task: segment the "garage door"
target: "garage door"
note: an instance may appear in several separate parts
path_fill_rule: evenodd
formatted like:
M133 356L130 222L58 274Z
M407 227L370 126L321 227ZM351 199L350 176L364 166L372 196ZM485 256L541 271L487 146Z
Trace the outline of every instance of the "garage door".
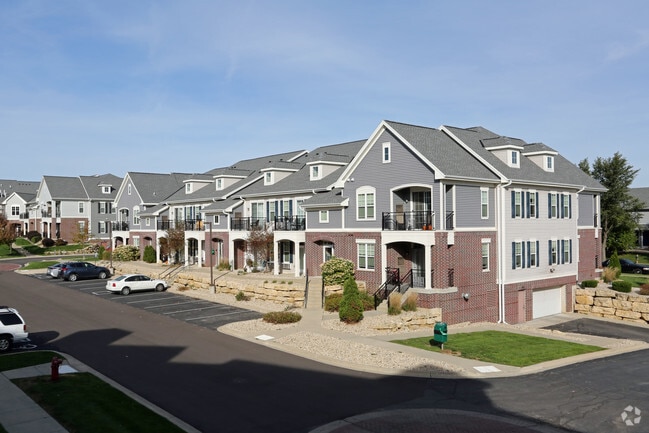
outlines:
M534 319L560 313L562 312L562 297L561 295L562 291L560 287L556 288L533 291L533 317Z

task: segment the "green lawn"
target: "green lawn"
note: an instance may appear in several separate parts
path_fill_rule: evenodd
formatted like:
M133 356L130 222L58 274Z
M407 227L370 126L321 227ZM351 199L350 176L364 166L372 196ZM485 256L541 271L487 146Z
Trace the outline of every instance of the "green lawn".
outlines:
M444 345L444 350L461 357L487 362L522 367L557 359L604 350L603 348L557 340L506 332L500 331L485 331L468 333L448 334L448 340ZM433 342L431 336L402 340L393 340L394 343L431 351L441 351L439 345Z
M184 431L165 418L158 415L90 373L61 374L59 381L53 383L48 375L32 378L16 379L12 381L24 391L70 432L81 433L93 433L99 431L106 433L133 433L146 431L166 433L180 433ZM28 352L0 356L0 370L50 362L54 352Z
M624 273L620 275L619 279L630 282L631 283L633 287L639 287L643 285L644 284L649 283L649 276L645 276L637 274L632 274Z

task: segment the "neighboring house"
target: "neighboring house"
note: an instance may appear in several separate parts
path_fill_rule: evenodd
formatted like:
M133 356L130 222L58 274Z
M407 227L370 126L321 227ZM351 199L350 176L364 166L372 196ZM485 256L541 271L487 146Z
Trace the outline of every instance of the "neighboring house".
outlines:
M34 201L29 208L29 226L42 234L43 238L61 239L71 242L80 231L87 231L90 239L108 239L108 235L106 230L107 222L115 219L111 206L115 196L116 187L122 179L111 174L102 175L73 177L53 176L43 176Z
M643 187L641 188L631 188L629 192L633 196L639 199L643 204L640 214L639 225L637 234L638 236L638 247L645 249L649 248L649 187Z
M155 209L161 206L166 209L165 199L184 186L183 180L192 175L180 173L163 174L159 173L128 172L123 179L115 198L116 221L112 224L112 239L113 245L133 245L143 248L148 245L156 245L155 227L150 216L151 209ZM142 213L148 213L145 218L140 217Z
M29 231L28 214L28 209L30 202L34 200L36 192L40 182L22 181L0 179L0 213L6 217L14 229L17 235L22 235Z

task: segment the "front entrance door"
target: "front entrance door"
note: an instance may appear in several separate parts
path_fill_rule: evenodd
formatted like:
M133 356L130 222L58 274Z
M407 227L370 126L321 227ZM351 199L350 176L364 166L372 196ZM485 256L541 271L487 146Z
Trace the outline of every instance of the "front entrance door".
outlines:
M425 262L424 264L425 257L424 250L423 246L419 245L414 245L412 249L412 275L413 287L421 288L425 288Z

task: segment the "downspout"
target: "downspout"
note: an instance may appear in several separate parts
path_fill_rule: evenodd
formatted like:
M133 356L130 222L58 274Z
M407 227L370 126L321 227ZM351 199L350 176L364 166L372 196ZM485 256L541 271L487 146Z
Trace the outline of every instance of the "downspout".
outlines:
M498 323L506 324L505 311L505 286L504 282L505 276L505 262L504 258L506 257L505 246L505 217L506 213L505 206L505 198L506 188L512 184L511 179L504 184L501 183L498 187L500 190L498 195L500 202L498 207L499 213L497 220L497 229L498 237L497 241L500 253L497 261L498 265L498 288L499 316Z

